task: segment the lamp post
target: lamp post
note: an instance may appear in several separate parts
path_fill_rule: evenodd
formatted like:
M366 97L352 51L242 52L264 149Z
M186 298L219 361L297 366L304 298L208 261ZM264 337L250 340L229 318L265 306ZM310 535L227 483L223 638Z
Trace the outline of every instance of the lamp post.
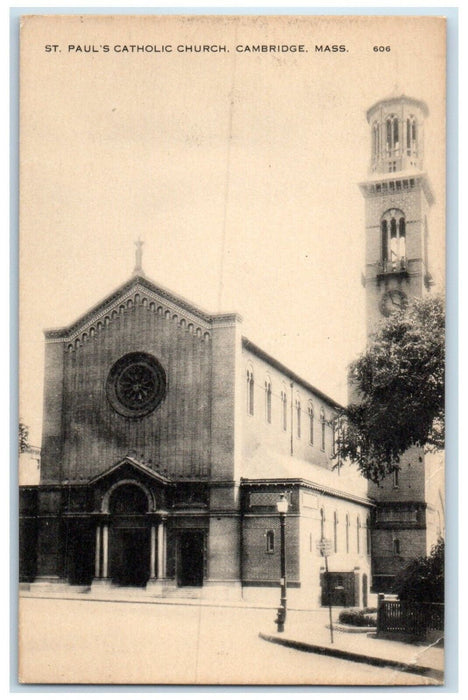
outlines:
M281 592L280 607L278 608L276 622L278 632L283 632L287 608L287 594L286 571L285 533L285 516L288 510L289 505L288 500L285 494L282 494L279 500L276 504L280 519L280 546L281 568L281 580L280 578Z

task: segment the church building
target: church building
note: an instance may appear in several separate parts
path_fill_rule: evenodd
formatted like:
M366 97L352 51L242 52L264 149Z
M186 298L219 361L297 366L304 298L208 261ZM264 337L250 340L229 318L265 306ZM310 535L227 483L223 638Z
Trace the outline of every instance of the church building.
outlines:
M406 455L401 470L378 486L368 484L351 465L334 469L336 402L243 336L241 318L236 314L210 314L147 278L142 269L140 242L133 276L67 327L45 331L44 414L40 484L20 487L20 576L32 586L56 584L79 587L83 592L118 586L138 587L155 596L178 596L197 590L202 597L277 603L280 574L280 520L276 504L283 494L287 499L285 527L287 594L292 603L313 608L323 604L366 606L372 591L390 590L395 571L416 555L425 554L435 538L437 507L429 502L426 456L416 448ZM372 173L361 188L366 200L366 285L368 332L372 332L379 318L426 291L431 283L427 265L427 212L432 196L422 165L422 129L427 107L417 100L400 97L379 102L367 112L372 134ZM325 566L319 543L326 541L330 579L325 586Z

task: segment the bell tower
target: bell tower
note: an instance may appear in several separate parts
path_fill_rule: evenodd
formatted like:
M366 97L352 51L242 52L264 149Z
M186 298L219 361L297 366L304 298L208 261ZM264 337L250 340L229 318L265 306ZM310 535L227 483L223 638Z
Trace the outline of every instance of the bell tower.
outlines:
M424 167L424 119L429 115L425 102L402 95L377 101L367 112L371 141L371 156L367 180L359 184L365 200L366 248L363 281L366 291L367 336L371 335L379 323L395 311L405 307L410 299L426 294L432 283L428 267L427 245L428 241L428 211L434 199ZM432 509L428 502L429 497L428 458L421 448L413 447L402 456L399 470L384 479L377 485L369 482L369 495L377 504L372 531L373 589L380 592L391 592L395 573L416 557L426 555L435 539L431 523Z
M427 254L428 230L427 217L433 198L429 182L423 167L424 145L424 118L429 114L425 103L403 95L380 100L366 112L371 134L371 156L368 179L359 184L365 199L366 213L366 253L364 283L367 291L366 302L367 334L372 333L378 321L387 316L394 310L407 304L409 298L423 295L431 285Z

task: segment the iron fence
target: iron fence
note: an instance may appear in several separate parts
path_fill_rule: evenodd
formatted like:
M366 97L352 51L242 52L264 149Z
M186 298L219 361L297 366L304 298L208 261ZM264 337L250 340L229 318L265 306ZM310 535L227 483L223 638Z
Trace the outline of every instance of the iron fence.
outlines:
M400 601L392 601L380 600L377 615L377 633L382 632L395 632L417 636L424 636L428 631L444 629L444 604L440 603L419 603Z

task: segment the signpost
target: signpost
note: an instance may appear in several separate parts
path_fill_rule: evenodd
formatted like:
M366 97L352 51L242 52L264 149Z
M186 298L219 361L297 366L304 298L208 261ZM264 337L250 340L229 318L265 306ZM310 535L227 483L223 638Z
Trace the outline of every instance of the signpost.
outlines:
M332 544L331 540L323 537L317 541L317 550L320 556L325 557L325 569L326 585L328 601L331 643L334 644L333 633L332 615L331 604L331 600L330 579L328 567L328 557L332 552Z

